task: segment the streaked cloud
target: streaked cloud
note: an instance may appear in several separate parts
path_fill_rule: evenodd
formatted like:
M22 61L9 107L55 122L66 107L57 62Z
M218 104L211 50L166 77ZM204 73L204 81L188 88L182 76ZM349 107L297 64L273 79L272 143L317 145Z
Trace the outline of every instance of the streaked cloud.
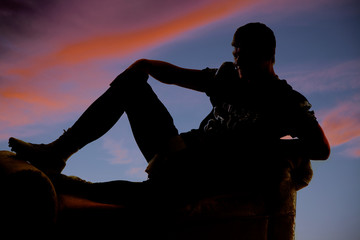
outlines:
M336 63L338 64L333 64L325 68L319 68L288 73L283 73L286 77L292 84L297 89L303 92L310 93L320 92L341 91L349 90L354 89L360 89L360 59L357 59L349 61L343 62Z
M0 50L0 107L3 113L0 118L0 139L8 138L5 133L26 125L49 122L49 118L53 117L53 123L59 122L72 112L81 109L95 99L91 96L100 94L102 90L115 76L105 70L97 63L102 59L113 59L118 62L123 58L139 51L153 47L175 38L188 31L223 18L249 5L252 1L236 0L217 1L199 0L187 0L176 2L163 0L155 1L149 1L143 0L130 2L123 0L118 1L112 0L100 1L96 0L82 1L77 0L71 1L71 7L67 1L44 1L40 0L24 1L16 1L9 0L0 2Z
M316 95L320 93L328 95L328 103L332 102L331 108L324 109L320 109L318 113L321 120L321 125L325 132L332 147L342 146L344 148L343 153L348 156L353 157L360 157L360 148L357 146L360 141L360 95L358 95L360 88L360 59L356 59L351 61L341 62L325 68L320 68L307 71L303 73L297 72L285 74L295 89L308 95Z
M107 158L107 162L108 160L110 164L129 164L133 162L131 158L129 156L129 152L123 145L121 141L119 141L112 139L108 137L104 137L103 140L103 147L106 151L111 157Z
M62 121L70 112L83 110L101 91L114 76L95 63L102 59L109 59L116 61L139 51L151 48L180 36L189 31L229 16L234 13L239 14L253 5L259 11L279 11L285 8L290 12L300 6L303 9L318 5L309 1L293 4L297 1L276 0L270 4L265 1L228 0L224 1L195 0L186 0L179 2L162 0L154 1L141 0L132 2L111 0L100 1L94 0L83 1L77 0L71 1L71 8L68 1L47 1L43 0L15 1L8 0L0 2L0 30L2 34L0 39L0 108L4 114L0 115L0 140L8 137L7 133L17 131L24 126L39 123ZM354 60L325 69L293 74L296 89L312 92L343 88L359 87L359 60ZM345 79L342 83L338 78ZM30 131L23 131L24 135Z
M222 18L237 11L242 7L249 5L251 1L245 0L225 0L223 1L196 1L191 3L188 1L169 5L167 1L160 1L168 4L149 4L149 1L140 1L146 5L140 8L140 16L145 16L154 9L157 12L165 12L168 14L160 14L160 20L163 16L163 21L159 21L158 16L146 22L139 16L134 20L132 15L129 16L127 8L132 5L124 4L124 1L113 1L108 5L108 9L103 8L102 16L111 21L117 20L114 18L108 17L107 14L116 14L116 16L124 14L131 19L120 19L122 23L126 22L126 25L122 24L119 25L113 22L104 22L104 25L110 24L104 31L97 23L94 28L98 27L97 32L92 31L81 31L85 34L81 38L78 33L72 31L80 30L70 26L66 36L57 36L60 38L52 41L58 46L46 54L41 54L31 58L26 66L15 66L7 71L8 74L15 74L25 77L29 77L43 70L59 65L69 65L91 60L96 59L101 59L107 57L115 57L120 58L132 53L160 44L179 35L187 31ZM89 10L82 15L78 16L77 21L85 22L89 20L93 22L92 15L100 1L91 1L85 8ZM94 9L88 9L90 4L93 4ZM119 12L114 12L114 8L119 10ZM63 15L72 15L71 12ZM47 22L45 26L49 27ZM173 16L169 15L174 12ZM147 4L149 8L145 8Z
M349 100L342 102L327 112L323 114L323 118L322 125L325 131L331 145L334 147L348 143L350 144L355 141L359 140L360 134L360 95L355 96ZM358 154L359 152L359 147L355 148L351 145L351 152Z
M60 72L53 76L45 74L35 77L30 81L24 81L17 79L1 84L0 91L0 107L1 111L0 118L0 140L4 140L16 133L18 137L25 136L33 131L26 130L24 127L36 124L46 125L59 123L70 118L72 113L84 111L89 104L95 100L94 95L99 95L107 85L97 80L102 79L110 79L115 77L108 73L95 68L90 71L86 71L83 66L78 66L77 72L71 71L66 73Z
M347 157L358 159L360 158L360 147L359 149L360 143L360 139L358 138L353 140L348 144L347 144L346 148L342 151L340 151L341 154Z
M138 150L132 150L127 146L125 146L124 140L112 138L111 136L106 136L102 138L102 146L105 151L103 155L105 160L111 165L122 165L121 168L124 169L124 174L123 178L129 178L138 181L143 180L147 178L147 174L145 172L146 162L141 155Z
M144 167L133 167L128 170L127 170L125 174L126 174L128 178L129 177L137 179L146 179L147 177L147 173L146 175Z

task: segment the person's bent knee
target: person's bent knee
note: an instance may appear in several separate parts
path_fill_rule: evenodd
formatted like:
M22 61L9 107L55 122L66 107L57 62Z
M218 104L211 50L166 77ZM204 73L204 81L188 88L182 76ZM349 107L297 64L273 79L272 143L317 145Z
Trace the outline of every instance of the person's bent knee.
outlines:
M111 82L110 86L114 87L129 88L133 88L142 84L143 83L147 83L148 76L149 75L144 72L140 71L136 71L136 69L133 69L129 68L120 74Z

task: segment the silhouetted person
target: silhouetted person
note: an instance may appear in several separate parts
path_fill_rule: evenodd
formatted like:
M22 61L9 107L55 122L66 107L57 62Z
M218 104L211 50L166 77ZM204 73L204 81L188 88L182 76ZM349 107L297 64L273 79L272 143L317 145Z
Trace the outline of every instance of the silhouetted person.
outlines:
M305 97L291 88L285 80L280 80L274 71L276 41L272 30L262 23L249 23L237 29L232 40L234 63L226 62L218 69L207 68L202 70L186 69L161 61L142 59L135 62L112 82L109 89L93 103L67 131L55 141L48 144L31 144L11 137L8 144L18 156L28 161L48 174L53 176L61 173L68 158L74 153L89 143L101 137L117 122L124 112L127 114L135 139L145 158L149 163L147 170L150 181L134 184L124 181L124 186L150 190L144 185L161 184L172 182L179 189L194 186L193 192L214 188L214 183L232 180L244 161L250 161L257 156L276 155L280 157L300 156L309 159L327 159L330 152L329 144L315 117L310 104ZM179 134L168 111L159 100L147 82L149 75L161 82L171 84L206 93L210 98L213 108L210 113L201 123L198 129ZM287 135L297 138L291 141L279 139ZM119 189L119 195L125 195L128 193ZM182 190L182 194L186 194L186 190Z

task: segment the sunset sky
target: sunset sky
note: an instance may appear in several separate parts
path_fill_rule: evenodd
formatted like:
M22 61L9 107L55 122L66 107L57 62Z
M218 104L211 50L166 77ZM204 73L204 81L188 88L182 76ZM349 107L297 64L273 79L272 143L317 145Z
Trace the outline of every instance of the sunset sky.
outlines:
M298 240L336 240L340 239L353 240L360 239L360 35L360 3L356 0L139 0L63 0L0 0L0 150L8 150L7 139L12 136L36 143L49 142L55 139L76 120L89 104L108 88L108 84L131 63L140 58L156 59L170 62L183 67L201 69L208 67L219 67L223 61L232 61L231 39L236 28L249 22L263 22L275 31L277 42L275 71L281 79L286 79L297 90L307 97L332 146L332 152L328 161L320 162L313 161L314 176L310 186L298 192L296 236ZM88 145L70 159L64 173L70 175L75 175L90 181L106 181L120 179L139 181L147 179L144 171L146 164L134 141L125 115L103 138ZM208 98L203 94L159 83L150 78L149 82L171 113L180 132L196 128L211 108Z

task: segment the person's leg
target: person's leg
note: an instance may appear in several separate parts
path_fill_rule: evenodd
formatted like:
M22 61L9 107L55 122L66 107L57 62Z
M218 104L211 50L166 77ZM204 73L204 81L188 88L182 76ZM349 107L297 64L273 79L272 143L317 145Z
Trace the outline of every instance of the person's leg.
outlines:
M146 201L146 195L150 195L150 191L155 191L150 189L154 188L155 186L149 182L134 182L122 180L118 180L105 182L98 182L94 183L86 181L76 177L71 177L61 174L54 177L52 181L56 190L58 194L68 195L87 199L92 201L110 204L127 205L127 206L138 203Z
M144 81L138 81L134 78L124 77L120 74L112 83L110 88L87 109L75 123L72 127L67 130L60 138L49 144L37 144L27 143L14 138L9 138L9 146L17 153L18 157L28 161L40 169L49 174L59 174L65 166L65 161L75 152L87 144L97 139L106 133L118 120L125 110L127 112L134 135L140 149L148 162L156 153L165 151L169 146L168 141L172 142L174 137L178 136L178 132L173 123L171 116L152 90L150 86Z
M172 150L172 146L173 140L178 136L178 131L174 124L173 119L168 111L161 101L158 98L148 83L144 82L137 85L136 88L129 92L132 94L125 95L125 99L123 101L125 111L128 117L133 134L139 148L148 162L153 158L155 154L167 152Z
M94 183L78 181L62 175L58 175L58 179L53 181L57 193L61 196L71 196L76 198L85 199L95 202L120 206L119 209L114 209L114 214L110 214L110 219L103 219L104 221L120 223L135 220L135 224L139 222L139 217L144 217L150 221L149 223L145 223L146 225L155 223L155 221L162 219L168 219L166 215L170 213L173 214L175 210L183 206L183 202L181 200L181 196L178 196L171 187L171 185L165 186L152 182L154 181L134 182L120 180ZM72 200L68 198L64 200Z
M16 152L17 156L21 159L27 160L40 169L49 174L53 174L60 173L65 166L66 160L74 153L87 144L97 139L106 133L118 120L124 112L123 108L119 103L116 91L110 87L106 92L95 101L89 107L80 117L71 128L64 132L64 134L54 141L48 144L34 144L25 142L15 138L9 138L9 145L12 151Z

